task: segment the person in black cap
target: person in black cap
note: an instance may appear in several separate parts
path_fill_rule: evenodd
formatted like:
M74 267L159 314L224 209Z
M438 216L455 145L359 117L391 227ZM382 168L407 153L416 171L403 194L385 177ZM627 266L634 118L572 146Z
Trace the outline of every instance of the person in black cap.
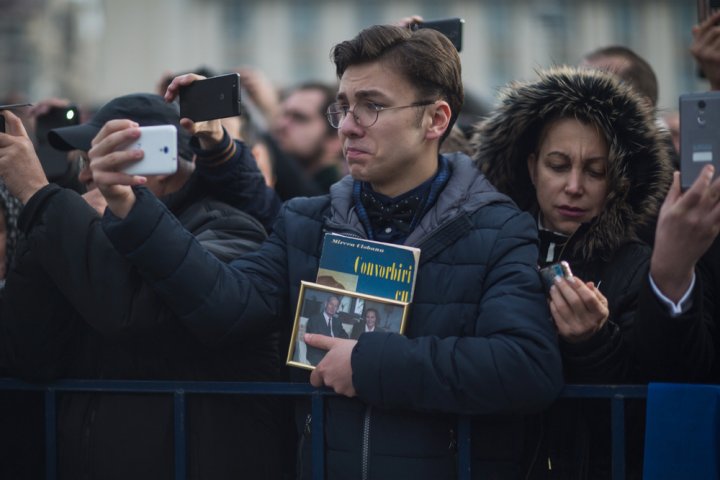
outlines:
M88 188L87 200L99 209L101 214L104 210L104 203L99 194L94 189L94 183L87 159L87 153L92 147L92 140L107 121L115 119L131 119L140 126L171 125L176 126L179 165L177 173L170 176L149 176L147 185L158 197L178 190L195 170L193 146L199 148L199 140L192 141L191 136L180 124L179 112L176 104L165 102L162 97L152 94L132 94L115 98L102 107L89 122L81 125L57 128L49 132L48 141L55 149L67 151L76 150L80 156L79 180ZM212 165L216 167L224 161L229 162L223 169L238 168L243 174L232 177L238 182L219 190L223 200L255 216L269 230L279 207L279 201L273 192L259 183L254 162L247 151L238 151L230 138L223 139L220 152L213 151L210 157ZM200 158L197 176L206 183L212 183L212 177L217 173L214 169L202 168L208 165ZM234 158L235 154L241 152L242 166ZM216 157L215 153L223 153L220 162Z
M20 120L6 111L8 134L0 134L0 176L24 205L18 224L25 240L18 245L17 259L10 268L0 307L0 370L24 379L45 381L60 378L147 380L225 380L270 381L279 379L280 361L275 330L258 330L244 343L212 343L186 329L126 259L115 250L102 230L99 213L75 192L48 183ZM63 394L58 410L58 466L60 478L99 478L170 479L173 474L173 433L172 398L166 395ZM180 164L176 175L147 179L147 186L210 253L224 262L256 249L267 235L261 223L250 215L213 197L206 178L228 169L245 182L244 193L262 198L266 191L265 182L241 143L231 142L218 122L207 122L202 133L223 140L215 151L201 150L203 140L197 133L186 148L189 135L179 132ZM196 395L188 400L187 412L188 478L279 478L282 465L275 457L282 450L281 405L277 400L257 397L208 396ZM177 108L156 95L140 94L119 97L105 105L88 124L54 130L50 141L59 148L91 151L93 138L108 119L125 118L139 126L168 123L180 126ZM186 248L179 243L166 245L168 249ZM193 147L197 166L193 174Z

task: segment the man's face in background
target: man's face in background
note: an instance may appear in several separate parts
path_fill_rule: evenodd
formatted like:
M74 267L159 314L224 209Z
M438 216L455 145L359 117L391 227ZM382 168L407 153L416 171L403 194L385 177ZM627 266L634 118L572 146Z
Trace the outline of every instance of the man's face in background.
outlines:
M307 90L297 90L290 94L283 102L281 108L281 117L277 123L274 133L281 149L297 159L304 167L308 167L320 159L324 152L328 129L326 117L320 112L325 108L323 104L325 97L321 91L309 89Z

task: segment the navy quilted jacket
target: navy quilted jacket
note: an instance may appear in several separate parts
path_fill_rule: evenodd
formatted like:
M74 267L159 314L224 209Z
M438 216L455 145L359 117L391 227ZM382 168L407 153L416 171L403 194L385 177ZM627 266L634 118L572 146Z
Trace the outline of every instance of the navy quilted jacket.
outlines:
M432 210L428 212L406 242L422 249L415 293L405 336L387 332L368 333L360 337L352 355L353 381L359 397L329 399L325 412L327 478L396 478L435 479L456 477L455 414L473 415L473 474L478 478L521 478L525 443L525 415L543 409L555 399L562 386L562 372L556 337L537 270L537 229L530 215L522 212L505 196L496 192L466 156L457 153L449 158L452 176ZM103 223L108 237L139 269L187 328L209 344L232 342L258 332L289 329L302 280L315 280L323 234L329 231L366 237L350 200L352 180L349 176L333 186L329 196L293 199L285 204L270 236L260 249L226 265L216 260L148 193L138 188L136 205L123 221L107 213ZM312 420L301 401L298 407L298 427ZM300 466L306 476L311 467L306 459ZM297 377L306 380L307 372L297 372Z

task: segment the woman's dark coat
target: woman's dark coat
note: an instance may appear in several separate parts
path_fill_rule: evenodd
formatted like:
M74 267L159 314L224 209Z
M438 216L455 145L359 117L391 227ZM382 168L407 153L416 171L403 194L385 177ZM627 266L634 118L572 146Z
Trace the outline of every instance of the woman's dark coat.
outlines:
M552 261L567 260L574 274L585 281L593 281L609 301L609 321L592 338L578 343L560 342L566 383L629 384L665 379L690 380L708 371L712 356L708 348L710 336L688 333L686 338L673 338L677 342L692 341L704 354L683 370L676 366L664 369L656 363L653 348L641 332L650 329L655 333L679 322L701 323L701 296L695 292L692 308L678 317L671 317L667 308L650 289L648 277L651 249L639 240L640 231L653 225L671 180L671 163L652 110L629 88L610 75L599 71L560 67L540 73L537 81L511 84L502 92L499 106L477 129L474 140L477 147L476 160L491 182L502 192L506 193L523 209L539 216L535 190L529 175L527 160L529 155L536 152L543 127L560 118L575 118L598 129L609 145L607 176L608 194L603 211L589 223L583 225L564 243L559 243ZM560 402L548 415L545 447L537 466L551 478L603 478L609 457L609 421L607 404ZM541 231L541 252L547 252L552 236ZM641 450L628 460L637 466ZM549 262L544 253L539 260L540 267Z

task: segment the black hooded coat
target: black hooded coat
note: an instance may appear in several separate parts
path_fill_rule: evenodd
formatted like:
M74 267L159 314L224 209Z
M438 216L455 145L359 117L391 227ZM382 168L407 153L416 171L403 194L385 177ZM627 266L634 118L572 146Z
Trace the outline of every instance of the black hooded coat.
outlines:
M598 71L559 67L541 73L537 81L525 83L513 83L502 92L500 105L477 129L474 140L477 147L476 159L490 181L502 192L510 196L520 208L540 216L535 190L529 175L528 156L536 151L544 127L560 118L574 118L597 128L609 146L607 173L608 191L603 211L589 222L581 225L568 239L541 230L539 266L565 259L570 264L574 274L585 281L593 281L608 301L609 319L594 336L577 344L560 340L566 382L588 384L634 384L657 380L687 381L708 371L712 356L707 347L708 337L689 335L690 341L698 342L698 355L685 370L656 364L649 353L653 349L635 327L640 323L663 322L699 322L702 300L695 288L692 307L678 317L671 317L668 309L652 291L649 282L650 247L639 240L641 230L653 225L672 178L671 162L653 113L630 89L608 74ZM610 456L609 401L561 401L554 406L545 418L544 437L536 465L536 478L609 478ZM628 428L628 475L640 475L643 425L642 405L630 405Z

